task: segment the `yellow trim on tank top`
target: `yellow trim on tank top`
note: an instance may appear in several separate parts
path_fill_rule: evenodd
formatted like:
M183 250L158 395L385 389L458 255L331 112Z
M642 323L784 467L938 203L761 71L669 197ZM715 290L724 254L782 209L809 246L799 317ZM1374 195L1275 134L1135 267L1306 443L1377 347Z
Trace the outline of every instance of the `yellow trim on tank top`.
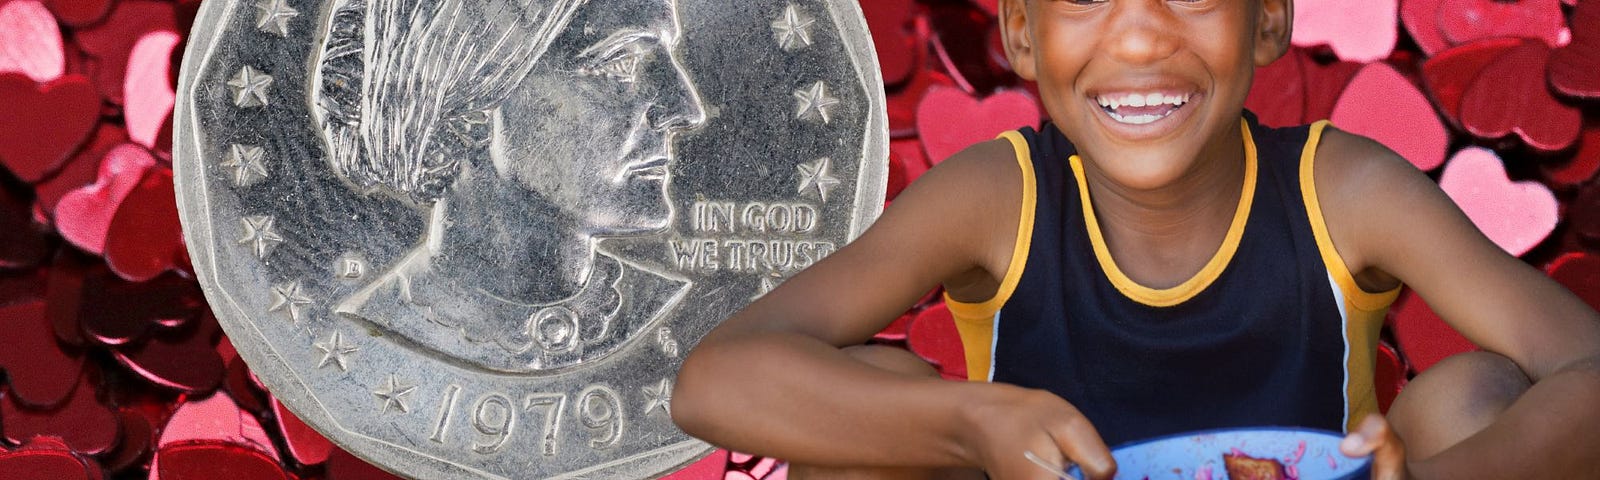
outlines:
M1157 289L1141 285L1129 277L1119 268L1109 252L1092 205L1080 157L1073 155L1070 159L1071 167L1077 181L1086 227L1097 259L1103 271L1116 289L1132 300L1153 307L1171 307L1182 303L1194 297L1215 281L1227 267L1238 248L1248 219L1257 184L1257 153L1248 122L1241 118L1241 126L1246 156L1245 177L1239 202L1233 219L1220 247L1206 265L1191 278L1176 286L1164 289Z
M1303 199L1311 224L1312 230L1322 258L1328 271L1339 285L1345 296L1354 306L1364 311L1376 311L1386 309L1397 297L1401 288L1397 287L1387 292L1369 292L1359 287L1347 265L1337 251L1328 231L1316 191L1313 169L1317 149L1323 132L1329 123L1326 119L1315 123L1311 126L1310 133L1301 155L1299 174Z
M1022 175L1022 186L1019 223L1011 259L1006 272L994 296L982 302L972 303L956 301L946 293L944 300L953 317L964 348L964 355L968 369L968 379L972 381L985 381L990 368L993 343L996 334L993 318L1014 292L1026 265L1031 244L1036 202L1036 182L1029 145L1019 131L1007 131L996 138L1005 138L1011 143Z

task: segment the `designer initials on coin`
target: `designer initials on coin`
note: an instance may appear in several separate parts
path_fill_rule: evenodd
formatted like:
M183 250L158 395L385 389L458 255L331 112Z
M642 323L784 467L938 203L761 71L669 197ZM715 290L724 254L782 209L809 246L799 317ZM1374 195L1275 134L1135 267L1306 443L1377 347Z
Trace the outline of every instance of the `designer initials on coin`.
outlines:
M216 0L204 4L187 49L177 103L174 148L179 203L191 257L213 309L239 351L270 390L300 417L344 448L393 472L420 478L644 478L662 475L706 455L711 447L680 432L670 421L672 383L685 353L720 320L859 234L881 210L886 172L887 130L881 81L864 20L854 0Z

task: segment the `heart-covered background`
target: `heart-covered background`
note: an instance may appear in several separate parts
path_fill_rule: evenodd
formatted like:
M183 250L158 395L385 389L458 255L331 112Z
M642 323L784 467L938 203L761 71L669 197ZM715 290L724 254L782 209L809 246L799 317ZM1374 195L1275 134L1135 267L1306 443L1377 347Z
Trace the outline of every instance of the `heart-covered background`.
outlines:
M0 0L0 472L3 479L211 479L223 470L236 479L373 479L392 478L329 444L262 390L216 325L195 282L179 232L171 175L171 109L181 52L199 0ZM1600 307L1600 45L1600 0L1298 0L1294 51L1259 72L1247 105L1268 124L1288 125L1329 117L1339 127L1379 139L1431 175L1492 240ZM942 159L972 143L1041 119L1035 89L1012 76L997 41L994 0L862 0L882 65L891 124L890 198ZM1380 399L1386 405L1410 377L1450 354L1473 348L1409 292L1391 311L1379 368ZM934 292L877 336L875 342L906 347L935 363L948 378L965 376L951 316ZM782 461L719 451L672 478L781 479L786 471Z

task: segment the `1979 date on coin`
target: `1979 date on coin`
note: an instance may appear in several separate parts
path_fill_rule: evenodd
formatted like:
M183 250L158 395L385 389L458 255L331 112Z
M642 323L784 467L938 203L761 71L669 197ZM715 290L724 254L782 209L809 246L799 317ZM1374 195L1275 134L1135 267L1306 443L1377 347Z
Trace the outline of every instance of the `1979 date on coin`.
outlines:
M498 392L487 392L479 395L462 410L463 387L453 384L446 388L429 440L441 444L456 442L450 435L459 412L467 415L474 438L468 439L466 444L472 452L487 455L497 454L518 431L519 425L532 422L537 425L541 452L545 457L559 454L557 447L568 423L574 423L590 434L586 445L595 450L604 450L614 446L623 438L626 423L622 400L615 390L603 384L593 384L583 389L575 396L564 393L529 393L518 398Z

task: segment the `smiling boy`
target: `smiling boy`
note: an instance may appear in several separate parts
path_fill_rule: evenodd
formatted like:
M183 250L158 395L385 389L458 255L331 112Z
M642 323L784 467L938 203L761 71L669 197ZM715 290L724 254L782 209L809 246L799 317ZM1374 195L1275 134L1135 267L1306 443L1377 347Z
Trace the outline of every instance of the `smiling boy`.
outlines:
M1000 0L1000 21L1007 54L1018 75L1037 82L1050 122L974 146L941 164L907 189L863 237L783 284L711 332L684 363L672 416L686 431L720 446L788 459L797 478L919 478L986 474L999 479L1051 478L1022 455L1030 451L1057 465L1074 462L1099 479L1115 471L1106 445L1195 429L1279 424L1347 431L1345 455L1375 455L1376 478L1600 478L1600 316L1554 282L1489 242L1430 180L1391 150L1324 124L1281 129L1262 127L1242 108L1254 69L1283 55L1290 39L1291 0ZM1377 330L1403 281L1455 328L1485 350L1446 359L1412 381L1385 417L1378 414L1371 378ZM932 287L942 284L965 345L972 382L942 382L917 358L897 349L859 346Z

